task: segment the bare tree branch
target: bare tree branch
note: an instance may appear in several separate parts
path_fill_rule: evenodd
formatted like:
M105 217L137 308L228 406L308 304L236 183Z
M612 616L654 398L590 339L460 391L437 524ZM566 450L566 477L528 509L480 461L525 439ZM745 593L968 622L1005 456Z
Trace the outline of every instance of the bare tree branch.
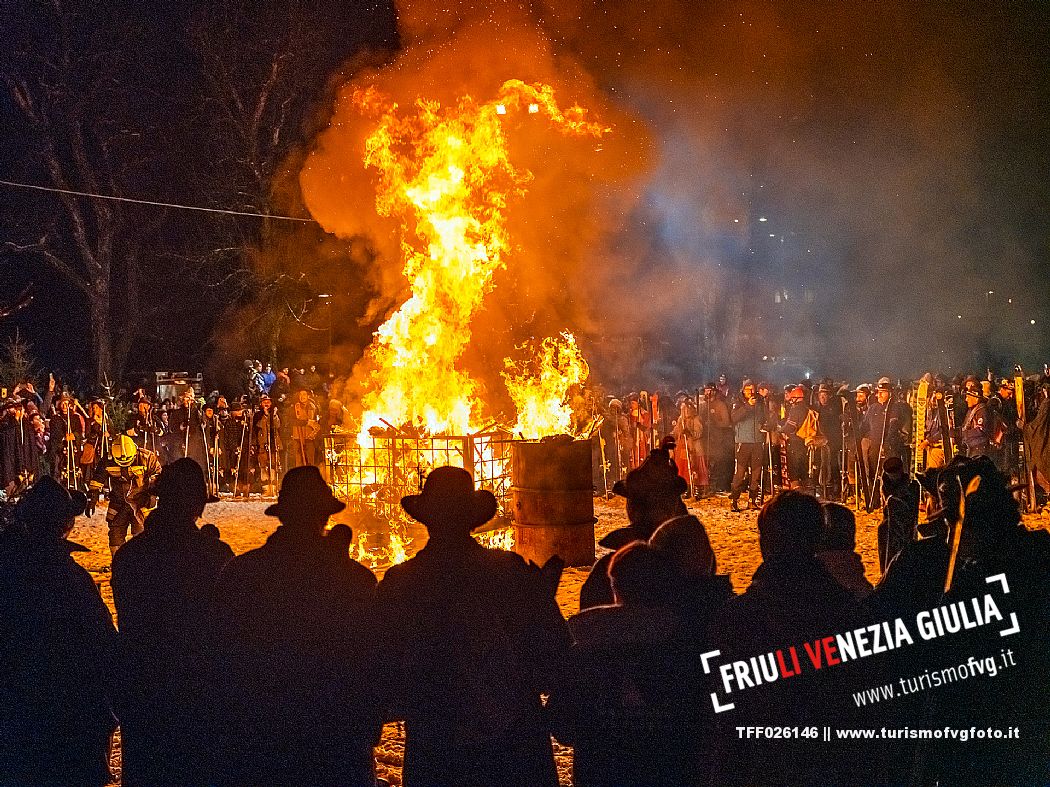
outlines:
M122 195L127 178L141 171L143 158L135 156L124 141L136 138L140 118L131 111L121 77L128 69L124 53L136 51L132 21L117 27L66 13L60 0L54 0L48 5L37 5L24 21L29 29L49 24L57 33L52 39L35 39L32 47L5 54L2 83L23 121L24 145L35 153L32 162L55 188ZM7 240L2 248L19 254L36 254L83 296L91 332L92 365L95 379L120 376L132 345L137 338L143 278L141 247L156 235L157 221L135 222L125 219L130 207L108 201L87 199L63 192L52 197L59 210L46 204L25 203L26 214L23 224L48 214L53 226L35 241Z

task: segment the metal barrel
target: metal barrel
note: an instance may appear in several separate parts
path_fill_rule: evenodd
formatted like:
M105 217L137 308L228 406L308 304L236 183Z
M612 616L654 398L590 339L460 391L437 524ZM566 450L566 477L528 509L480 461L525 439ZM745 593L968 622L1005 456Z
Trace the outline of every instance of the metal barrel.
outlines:
M511 513L514 523L516 552L526 559L541 565L557 554L570 566L589 566L595 562L595 546L592 465L592 450L589 440L566 441L517 442L512 445L511 486Z

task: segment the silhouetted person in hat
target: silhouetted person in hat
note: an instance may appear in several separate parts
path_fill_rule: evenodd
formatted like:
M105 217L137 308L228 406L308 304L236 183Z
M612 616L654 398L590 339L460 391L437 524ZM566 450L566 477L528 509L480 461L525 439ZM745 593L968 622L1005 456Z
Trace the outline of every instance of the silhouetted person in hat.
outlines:
M636 540L647 541L661 524L668 520L688 513L682 498L688 487L686 480L681 477L667 449L653 449L642 464L613 486L613 493L627 498L626 509L630 525L610 532L598 542L600 546L614 551ZM612 554L605 554L596 562L582 588L580 596L580 610L613 603L612 589L608 577L608 566Z
M122 545L113 558L112 578L124 677L118 714L122 725L122 785L202 785L206 775L201 768L207 746L202 720L204 685L203 637L212 590L220 571L234 555L229 545L200 531L196 523L209 500L203 470L192 458L181 458L164 468L157 483L158 506L146 519L144 532Z
M234 558L222 572L214 595L212 623L214 726L217 754L210 783L221 785L375 785L373 749L381 732L380 685L373 673L376 640L374 609L376 580L372 572L331 546L324 531L330 517L346 508L333 494L315 466L295 467L284 477L277 503L266 509L267 515L276 516L282 523L261 547Z
M496 500L489 491L475 491L471 476L461 468L441 467L429 473L421 493L401 500L405 512L428 528L429 540L415 557L389 569L379 587L380 615L387 625L382 663L390 670L384 681L398 690L393 713L406 721L404 785L462 787L552 787L558 783L549 734L541 714L540 692L550 689L553 674L568 646L568 631L554 598L554 588L538 570L513 553L483 548L471 536L471 531L496 515Z
M72 496L50 477L43 477L27 492L15 510L15 521L3 532L0 547L0 784L9 785L101 787L109 782L108 759L109 738L116 725L111 708L116 633L110 615L89 573L74 562L70 552L87 550L66 540L76 516L84 512L86 498L78 492Z

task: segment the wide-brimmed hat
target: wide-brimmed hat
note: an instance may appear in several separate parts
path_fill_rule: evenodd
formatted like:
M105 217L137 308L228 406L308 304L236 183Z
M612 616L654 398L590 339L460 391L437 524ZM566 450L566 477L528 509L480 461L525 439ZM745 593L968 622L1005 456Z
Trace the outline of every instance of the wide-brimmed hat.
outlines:
M653 449L640 466L628 473L626 477L614 484L612 491L616 494L632 500L651 499L665 497L680 497L688 488L688 482L679 475L675 466L670 460L669 452L665 448Z
M498 509L495 496L487 490L475 490L473 479L467 471L461 468L446 466L435 469L427 476L421 494L405 496L401 500L401 506L411 517L429 528L452 524L469 525L471 530L492 519Z
M277 517L283 522L288 517L293 517L305 511L331 516L344 510L347 505L335 497L316 466L301 466L288 471L282 482L277 502L265 509L264 514Z
M189 457L184 457L165 465L154 487L154 493L165 506L179 502L185 502L192 508L198 504L202 506L209 503L219 502L219 498L209 494L203 468L197 461Z
M876 391L884 391L891 392L894 390L894 386L891 380L887 377L883 377L878 380L876 387Z
M82 492L66 490L59 482L49 476L43 476L24 494L14 510L14 518L31 538L42 541L59 541L63 539L66 526L73 517L83 514L88 500Z

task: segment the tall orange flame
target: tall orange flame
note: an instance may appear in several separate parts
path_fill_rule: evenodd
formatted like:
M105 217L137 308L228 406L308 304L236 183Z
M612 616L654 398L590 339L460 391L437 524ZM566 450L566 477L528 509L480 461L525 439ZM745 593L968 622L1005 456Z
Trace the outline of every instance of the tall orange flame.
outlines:
M365 356L372 370L369 388L363 398L362 441L372 427L411 425L431 433L462 434L477 430L483 417L476 393L478 384L456 365L471 338L471 322L510 248L505 216L510 197L523 194L532 175L510 162L503 116L521 112L542 116L559 133L599 137L609 129L586 119L586 110L576 105L562 111L550 86L513 80L505 82L494 99L482 103L467 95L448 108L424 99L416 100L414 113L406 114L372 87L354 92L354 101L361 111L376 118L378 125L366 142L365 164L377 174L377 212L401 221L404 270L412 294L378 330Z

